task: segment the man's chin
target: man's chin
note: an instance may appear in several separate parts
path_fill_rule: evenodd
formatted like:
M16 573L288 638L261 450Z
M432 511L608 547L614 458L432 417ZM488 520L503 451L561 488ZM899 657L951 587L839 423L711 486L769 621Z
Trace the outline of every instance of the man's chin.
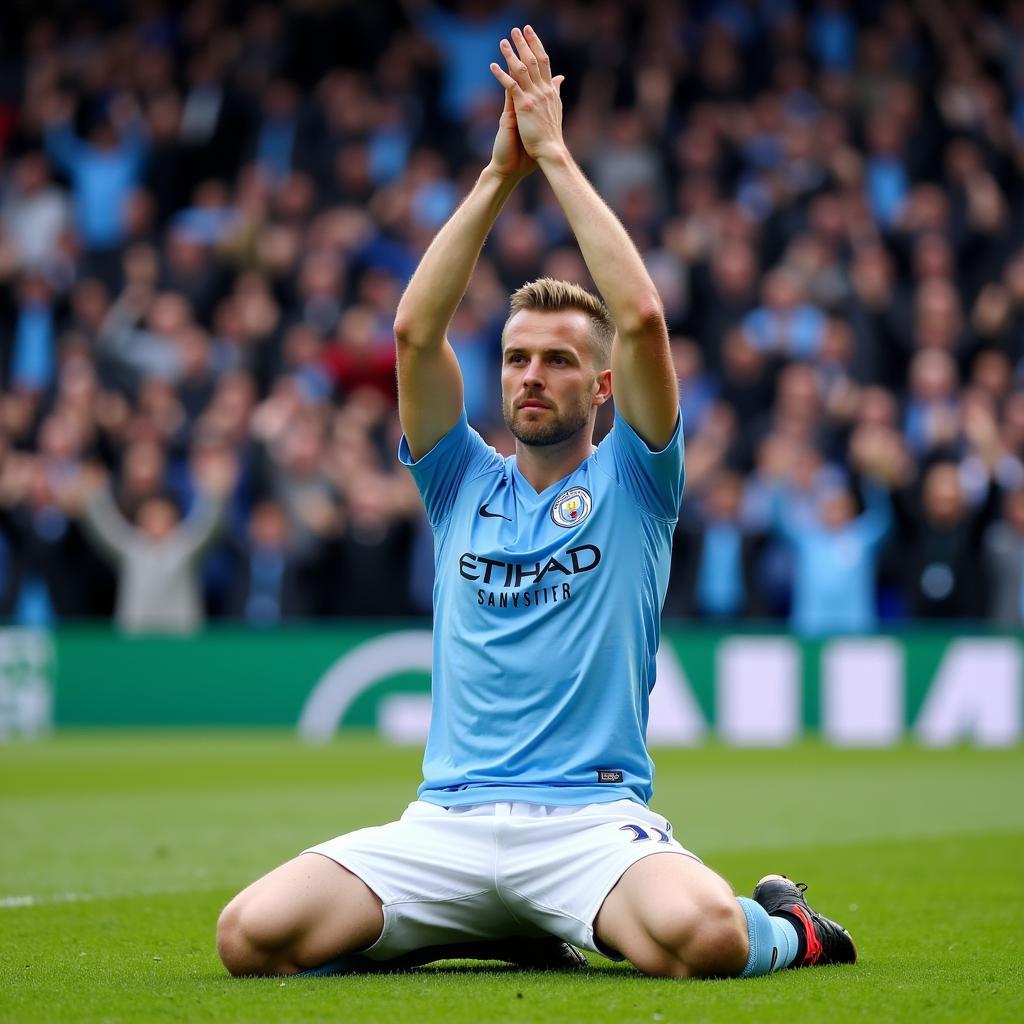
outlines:
M561 421L542 423L525 422L518 417L508 427L517 440L526 445L537 447L545 447L561 443L571 438L579 430L569 430Z
M542 433L534 432L532 433L516 429L513 433L517 440L526 445L534 447L545 447L559 442L562 438L557 435L553 435L548 432Z

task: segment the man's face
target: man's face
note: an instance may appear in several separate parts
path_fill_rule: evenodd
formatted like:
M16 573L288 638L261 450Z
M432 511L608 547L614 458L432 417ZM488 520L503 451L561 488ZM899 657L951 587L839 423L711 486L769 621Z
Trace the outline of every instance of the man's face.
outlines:
M146 501L140 506L137 512L137 525L150 541L162 542L173 532L178 522L178 516L177 511L173 504L161 498L154 498Z
M956 523L961 517L963 509L962 491L957 467L950 464L937 464L930 469L924 480L923 497L926 513L929 519L941 526L949 526Z
M825 496L820 503L819 510L821 521L825 528L832 531L841 529L855 518L856 510L853 497L846 489L838 489Z
M503 414L506 425L519 442L534 446L547 446L565 441L589 427L600 375L593 361L590 320L579 310L550 311L522 310L509 319L504 336L502 374Z

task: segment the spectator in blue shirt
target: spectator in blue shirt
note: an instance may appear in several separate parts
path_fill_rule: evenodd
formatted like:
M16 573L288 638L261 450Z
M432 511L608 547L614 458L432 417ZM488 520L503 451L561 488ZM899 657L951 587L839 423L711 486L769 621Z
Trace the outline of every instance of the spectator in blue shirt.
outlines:
M756 348L796 359L811 359L818 353L825 333L826 317L818 308L805 303L801 281L793 271L780 267L770 272L764 280L762 305L748 314L743 321L743 327Z
M702 502L700 520L684 514L675 534L669 590L665 606L666 616L684 615L714 621L720 621L754 616L762 611L757 576L758 562L764 539L763 533L745 528L740 516L744 479L733 471L723 470L712 479Z
M808 43L820 66L830 70L849 72L855 65L857 46L857 26L844 0L827 0L818 6L809 19Z
M909 374L909 393L905 414L904 431L910 448L915 456L923 457L936 448L941 449L951 445L959 438L961 416L956 362L949 353L940 349L926 348L917 352L912 359Z
M865 185L871 210L877 222L885 229L894 227L904 209L910 191L910 179L902 151L902 136L899 124L888 112L879 112L870 121L867 128L868 156L865 169Z
M15 328L10 374L10 384L14 389L40 394L46 391L54 381L56 365L56 342L52 298L46 280L37 275L26 275L19 284L19 306Z
M286 79L277 79L268 86L263 98L262 119L258 128L255 146L256 162L272 182L278 183L286 177L293 167L297 136L299 127L300 97L294 85Z
M475 104L493 94L493 80L488 65L494 58L495 41L508 34L519 17L511 6L492 11L488 4L475 0L462 0L453 13L433 5L420 16L418 26L439 51L443 64L442 108L445 116L455 122L467 117Z
M69 107L60 100L50 112L45 134L46 150L55 163L69 178L73 192L75 222L83 247L88 250L107 250L118 247L125 239L128 200L141 181L148 144L142 132L133 101L122 95L112 101L107 115L93 126L88 142L81 140L72 127Z
M785 490L777 496L775 526L794 551L793 599L790 623L795 632L807 636L835 633L867 633L878 627L875 593L878 550L890 527L892 516L889 494L875 482L867 481L864 487L865 510L857 516L854 494L847 488L838 488L826 494L819 504L817 522L793 515Z

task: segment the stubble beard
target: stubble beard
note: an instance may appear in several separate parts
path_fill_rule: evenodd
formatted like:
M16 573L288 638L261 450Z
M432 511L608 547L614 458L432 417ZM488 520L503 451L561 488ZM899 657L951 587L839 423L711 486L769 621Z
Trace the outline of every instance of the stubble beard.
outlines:
M503 402L503 417L506 425L515 438L523 444L538 447L545 447L561 443L574 437L589 425L590 408L582 402L562 416L556 415L535 421L524 420L521 415L523 410L514 410L509 402Z

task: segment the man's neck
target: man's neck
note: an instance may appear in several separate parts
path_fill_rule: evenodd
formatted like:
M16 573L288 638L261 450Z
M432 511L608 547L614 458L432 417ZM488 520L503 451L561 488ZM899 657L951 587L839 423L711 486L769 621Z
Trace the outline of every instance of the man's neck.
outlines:
M558 444L541 446L532 446L516 440L516 464L521 474L538 493L577 469L595 450L592 441L592 431L587 431Z

